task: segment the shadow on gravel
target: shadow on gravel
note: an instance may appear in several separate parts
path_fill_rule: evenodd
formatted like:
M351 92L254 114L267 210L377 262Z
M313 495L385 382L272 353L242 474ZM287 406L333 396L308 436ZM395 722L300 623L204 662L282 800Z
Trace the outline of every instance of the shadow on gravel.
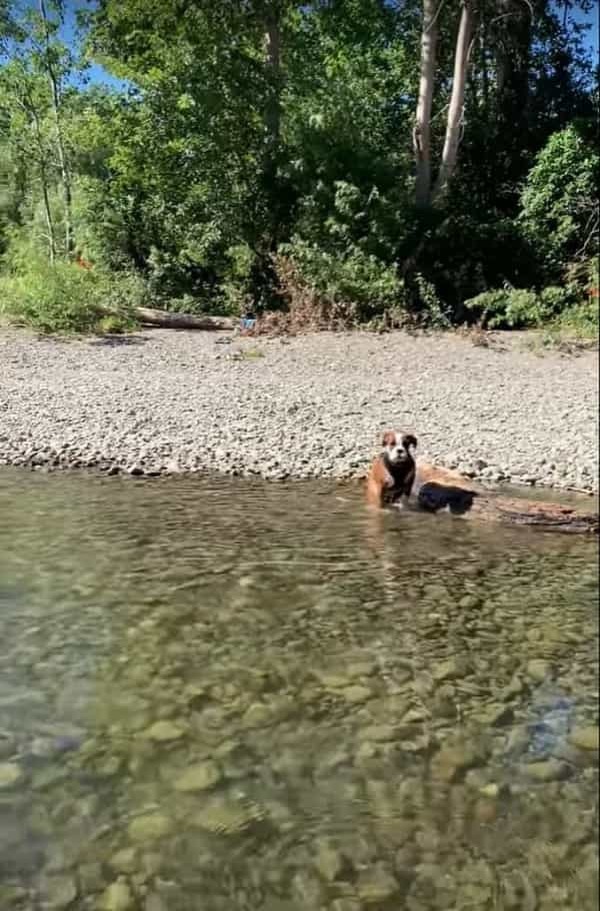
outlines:
M96 346L111 347L124 347L147 343L147 338L142 336L128 335L124 336L118 335L106 335L101 337L90 340L89 344Z

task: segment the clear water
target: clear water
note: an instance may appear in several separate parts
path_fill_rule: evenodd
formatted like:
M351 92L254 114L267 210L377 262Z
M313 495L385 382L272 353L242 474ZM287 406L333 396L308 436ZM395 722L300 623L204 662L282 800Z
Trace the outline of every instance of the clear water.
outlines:
M0 908L171 911L493 911L592 911L598 905L597 868L598 749L597 542L472 524L464 520L411 514L374 516L364 509L360 490L328 485L280 485L204 479L142 481L10 472L0 473Z

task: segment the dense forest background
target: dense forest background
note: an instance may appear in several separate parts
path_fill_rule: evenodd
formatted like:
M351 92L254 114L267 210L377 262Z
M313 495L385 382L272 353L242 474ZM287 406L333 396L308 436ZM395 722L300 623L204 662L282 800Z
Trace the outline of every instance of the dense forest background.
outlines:
M0 0L0 313L47 331L122 327L138 305L195 313L240 313L285 310L316 325L401 325L411 322L440 326L472 322L505 328L561 322L588 333L598 329L598 67L577 12L594 11L595 2L516 0L323 0L299 4L286 0L111 0L85 4L43 0L19 5ZM113 76L110 86L89 79L92 64ZM64 22L77 16L77 29L66 42Z

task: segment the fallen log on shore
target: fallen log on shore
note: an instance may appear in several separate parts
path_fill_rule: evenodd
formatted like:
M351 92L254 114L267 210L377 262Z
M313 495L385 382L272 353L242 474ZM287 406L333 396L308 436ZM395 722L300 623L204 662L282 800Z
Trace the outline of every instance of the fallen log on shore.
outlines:
M599 526L598 512L564 504L507 496L487 489L454 472L423 463L417 467L415 490L418 506L427 512L449 511L452 515L470 517L484 521L491 521L510 526L527 526L542 530L576 534L598 534Z
M136 318L142 323L162 328L208 330L234 330L239 324L239 320L233 318L170 312L143 307L136 307L133 312Z

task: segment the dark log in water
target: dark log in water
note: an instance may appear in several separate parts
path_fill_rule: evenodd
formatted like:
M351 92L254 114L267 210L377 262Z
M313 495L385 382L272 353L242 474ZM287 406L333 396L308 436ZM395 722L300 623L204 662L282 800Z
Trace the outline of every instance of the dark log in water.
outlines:
M454 515L469 517L485 521L492 521L514 526L526 526L548 531L578 534L599 533L599 513L563 504L540 501L517 497L509 497L486 489L453 472L427 464L418 465L415 489L418 504L421 509L430 512L448 511Z

